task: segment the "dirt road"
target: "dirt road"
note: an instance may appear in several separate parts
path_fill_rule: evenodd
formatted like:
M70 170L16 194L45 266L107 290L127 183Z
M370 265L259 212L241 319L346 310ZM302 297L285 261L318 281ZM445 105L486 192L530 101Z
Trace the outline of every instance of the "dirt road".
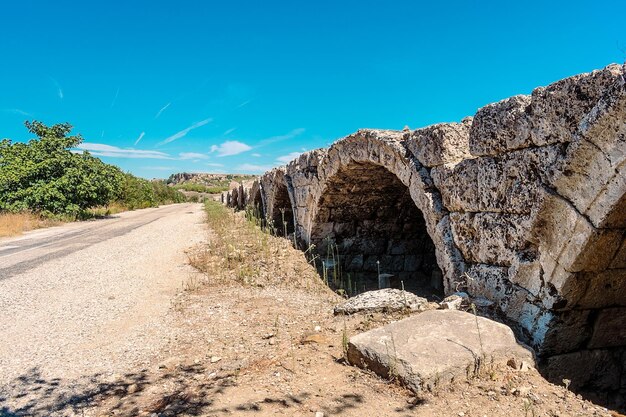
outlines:
M206 236L202 207L198 204L181 204L118 214L111 219L71 224L34 232L18 238L0 240L0 359L0 416L11 410L21 410L26 414L42 408L47 396L23 391L34 388L36 380L57 381L57 386L67 380L68 399L72 394L72 388L83 377L111 378L127 369L139 367L171 339L176 337L167 321L172 298L185 282L196 273L187 263L185 249L203 241Z

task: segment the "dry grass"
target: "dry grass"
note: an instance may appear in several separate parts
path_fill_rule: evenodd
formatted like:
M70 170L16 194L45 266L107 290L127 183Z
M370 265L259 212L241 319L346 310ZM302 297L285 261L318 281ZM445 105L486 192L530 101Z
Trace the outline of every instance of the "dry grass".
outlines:
M61 221L41 218L41 217L31 213L25 212L21 213L0 213L0 237L16 236L21 234L26 231L58 225L62 223Z
M217 282L221 283L235 281L245 285L264 287L269 286L285 286L319 290L333 295L331 290L324 284L315 270L302 252L294 248L291 241L281 237L273 236L269 228L262 228L259 220L242 212L237 213L215 201L207 201L205 205L208 225L211 230L208 245L189 254L190 263L204 274L207 282Z
M87 211L88 217L93 217L95 218L104 217L130 210L128 207L118 202L113 202L106 206L102 206L88 209Z

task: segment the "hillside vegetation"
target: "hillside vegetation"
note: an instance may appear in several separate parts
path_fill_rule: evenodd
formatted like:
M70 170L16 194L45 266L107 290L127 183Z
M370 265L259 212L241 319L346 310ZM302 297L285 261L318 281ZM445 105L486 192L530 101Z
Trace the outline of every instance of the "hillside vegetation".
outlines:
M240 183L257 177L253 175L237 174L219 174L197 173L178 173L172 175L168 178L167 183L177 189L202 193L217 194L230 189L232 183Z
M6 139L0 140L0 215L8 216L8 213L27 213L45 219L73 220L90 217L96 214L107 214L111 206L117 211L157 206L161 204L183 202L185 197L162 181L149 181L123 172L117 167L103 162L86 151L80 153L74 150L84 139L79 135L69 136L72 126L66 123L49 126L37 121L25 123L27 130L37 137L26 143L16 142Z

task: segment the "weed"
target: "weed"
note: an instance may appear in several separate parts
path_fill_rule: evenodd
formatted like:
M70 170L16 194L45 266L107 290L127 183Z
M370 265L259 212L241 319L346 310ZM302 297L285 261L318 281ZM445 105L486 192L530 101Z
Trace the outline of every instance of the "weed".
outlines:
M342 334L342 348L343 356L346 361L348 361L348 351L349 339L348 335L346 322L344 318Z
M387 352L387 356L389 359L389 365L388 376L391 381L399 381L399 371L397 354L394 337L392 333L390 338L393 352L393 355L390 354L389 347L386 339L385 341L385 345Z
M526 398L523 403L523 408L525 415L525 417L529 417L530 416L535 417L534 405L530 399Z

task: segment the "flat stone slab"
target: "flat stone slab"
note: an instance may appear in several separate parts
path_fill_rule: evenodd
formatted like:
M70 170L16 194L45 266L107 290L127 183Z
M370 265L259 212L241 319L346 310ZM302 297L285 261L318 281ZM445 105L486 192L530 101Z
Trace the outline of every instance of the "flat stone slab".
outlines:
M415 392L439 386L444 383L472 378L479 372L487 372L493 364L505 364L511 357L534 364L533 354L530 350L517 343L512 331L508 326L482 317L478 317L479 335L475 316L470 313L454 310L431 310L352 337L348 345L348 360L351 364L371 370L385 378L396 378Z
M409 292L397 289L386 288L378 290L365 292L353 297L334 307L334 314L353 314L361 312L390 312L406 310L415 311L425 311L428 307L428 300Z

